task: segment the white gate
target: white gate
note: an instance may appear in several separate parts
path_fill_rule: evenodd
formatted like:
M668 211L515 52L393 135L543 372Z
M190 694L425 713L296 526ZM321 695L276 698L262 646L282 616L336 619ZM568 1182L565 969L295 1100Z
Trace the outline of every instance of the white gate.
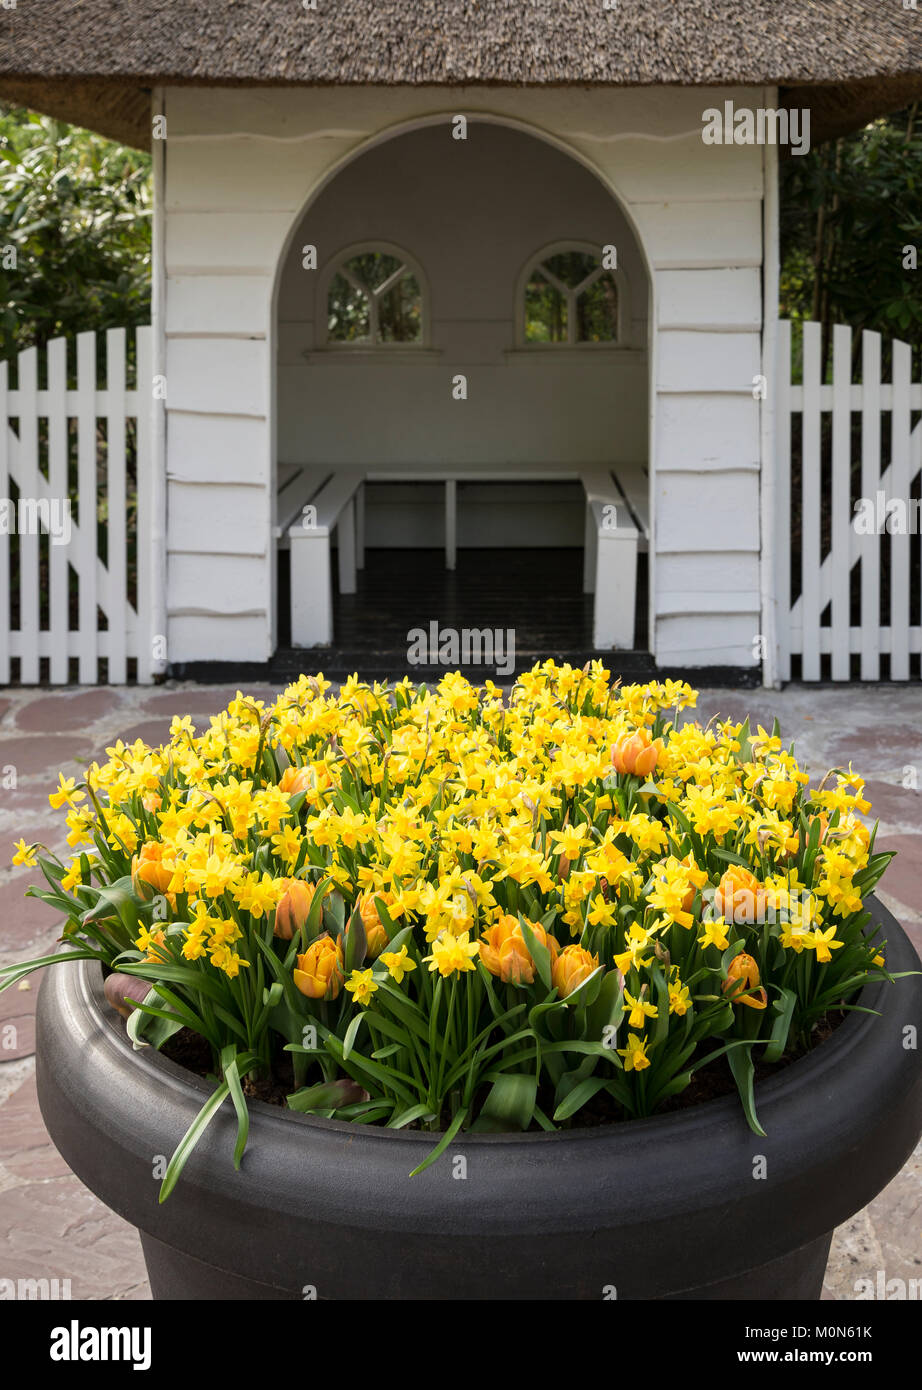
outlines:
M150 586L151 402L149 390L127 389L128 343L126 329L110 329L105 333L105 382L97 377L97 334L84 332L75 339L76 386L68 382L68 341L62 337L49 342L44 354L34 347L19 354L17 387L9 389L9 363L0 363L0 597L0 685L18 675L19 682L64 684L75 676L83 684L103 679L99 662L106 661L105 678L111 684L125 683L133 660L137 682L152 681L152 635L138 616L152 613ZM152 381L152 335L149 325L135 329L135 382Z
M777 455L776 582L780 679L791 679L793 656L800 656L800 678L809 682L824 678L824 656L828 656L828 675L834 680L910 679L910 656L922 652L922 625L919 613L919 506L912 496L922 465L922 423L913 424L913 413L922 409L922 384L912 381L912 353L907 343L893 341L891 382L881 381L882 337L876 332L862 332L858 372L853 372L853 333L848 326L833 327L831 384L821 380L821 324L803 323L802 384L792 384L791 323L778 324L779 391L776 403ZM792 442L800 417L799 487L792 485ZM860 411L860 434L851 417ZM881 656L888 656L888 670L882 670Z

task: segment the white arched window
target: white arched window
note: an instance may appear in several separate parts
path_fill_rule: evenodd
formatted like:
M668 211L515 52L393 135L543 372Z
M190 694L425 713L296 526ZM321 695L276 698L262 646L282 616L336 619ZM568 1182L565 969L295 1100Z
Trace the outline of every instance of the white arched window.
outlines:
M357 349L424 346L427 335L426 298L422 273L416 263L399 248L385 243L371 243L347 248L327 267L321 283L321 320L323 344L328 348Z
M624 327L631 321L625 305L627 286L622 274L603 265L602 248L586 243L555 243L536 254L528 263L520 279L517 303L518 343L526 347L582 347L623 345Z

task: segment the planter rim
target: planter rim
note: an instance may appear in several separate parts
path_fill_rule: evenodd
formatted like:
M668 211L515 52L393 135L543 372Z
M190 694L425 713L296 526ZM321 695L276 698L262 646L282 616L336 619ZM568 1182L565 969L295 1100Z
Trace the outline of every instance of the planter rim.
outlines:
M167 1079L172 1087L199 1092L202 1105L215 1088L204 1078L150 1047L134 1050L120 1019L104 997L102 968L98 962L83 960L76 962L82 999L112 1049L159 1083ZM735 1092L673 1111L642 1118L552 1131L512 1131L477 1133L465 1131L457 1138L467 1146L517 1145L606 1138L628 1129L654 1137L657 1131L667 1131L700 1114L706 1122L709 1117L733 1112L742 1115L740 1099ZM814 1072L838 1065L844 1055L860 1045L874 1022L874 1015L851 1010L827 1039L755 1086L756 1104L794 1086L809 1084ZM293 1123L352 1136L360 1129L363 1137L434 1147L443 1131L395 1130L379 1125L357 1125L353 1122L305 1114L248 1097L249 1114L286 1127ZM876 1009L889 981L876 981L865 987L856 1001L864 1009Z

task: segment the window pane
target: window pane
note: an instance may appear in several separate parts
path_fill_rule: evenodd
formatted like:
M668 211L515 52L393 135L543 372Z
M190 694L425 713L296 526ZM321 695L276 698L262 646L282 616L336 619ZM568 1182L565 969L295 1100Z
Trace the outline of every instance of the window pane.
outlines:
M559 253L547 259L545 264L555 277L570 288L576 288L599 265L599 258L591 254L577 251Z
M365 294L357 290L340 274L336 274L331 282L328 294L328 340L335 342L370 342L370 325L369 302Z
M363 284L373 291L377 289L400 268L402 262L393 256L380 252L368 252L352 258L347 262L348 269Z
M377 300L377 307L379 338L380 342L393 342L410 343L422 341L422 300L420 288L415 277L408 272L395 285Z
M576 309L577 317L577 342L611 342L617 340L617 289L612 276L606 271L578 297Z
M530 342L558 343L567 341L567 305L563 296L536 271L532 275L525 290L525 341Z

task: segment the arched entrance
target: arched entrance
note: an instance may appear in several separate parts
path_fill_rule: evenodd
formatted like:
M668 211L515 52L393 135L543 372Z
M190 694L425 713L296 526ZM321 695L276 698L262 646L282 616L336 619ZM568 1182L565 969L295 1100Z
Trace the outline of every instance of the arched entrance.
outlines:
M543 139L509 126L478 120L457 140L449 119L385 139L357 156L324 185L300 220L281 265L277 295L276 436L280 524L279 639L296 645L335 644L361 657L364 649L407 648L411 630L513 629L521 666L529 655L645 645L644 556L647 509L649 284L644 260L629 222L608 190L580 163Z

